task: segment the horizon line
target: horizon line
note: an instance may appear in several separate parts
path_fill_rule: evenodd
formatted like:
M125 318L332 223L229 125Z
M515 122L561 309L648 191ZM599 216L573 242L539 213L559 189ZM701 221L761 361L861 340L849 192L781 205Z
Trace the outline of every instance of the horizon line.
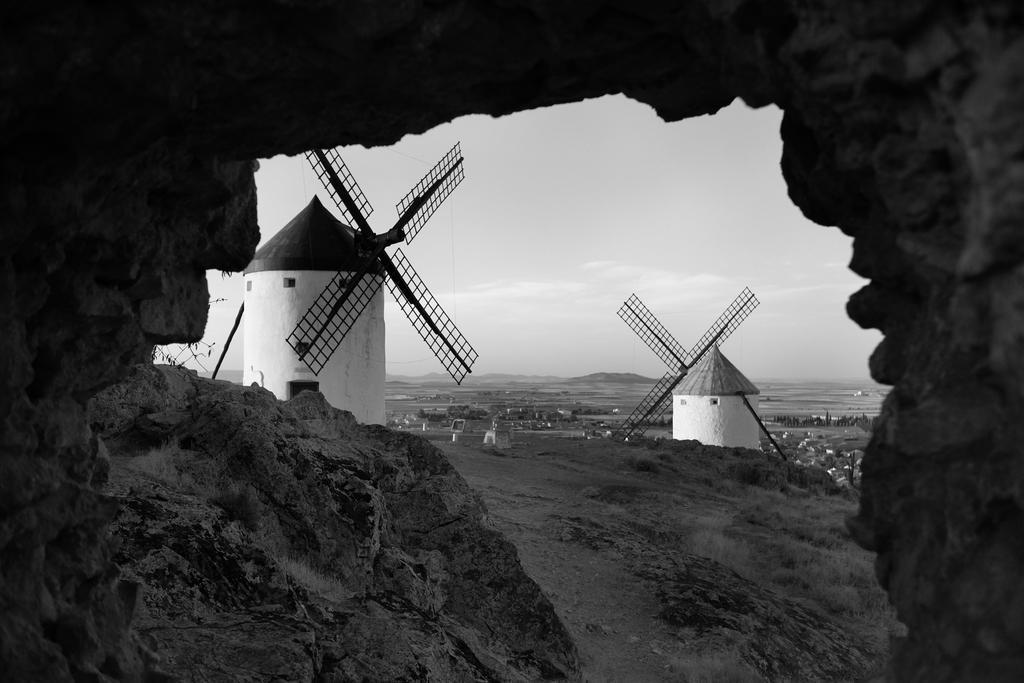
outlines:
M505 375L513 377L548 377L560 379L573 379L598 374L606 374L629 375L646 378L656 382L658 378L629 371L606 371L602 370L576 375L561 375L537 373L507 372L495 371L483 373L474 373L467 375L464 381L477 377L483 377L499 375ZM797 376L773 375L771 376L756 376L751 378L760 381L785 380L833 380L868 381L883 386L887 386L868 376L839 375L827 376ZM449 377L445 372L435 371L417 375L410 375L385 371L385 382L388 377L403 377L411 379L419 379L436 377ZM221 372L244 372L243 368L221 368ZM208 375L211 371L199 371Z

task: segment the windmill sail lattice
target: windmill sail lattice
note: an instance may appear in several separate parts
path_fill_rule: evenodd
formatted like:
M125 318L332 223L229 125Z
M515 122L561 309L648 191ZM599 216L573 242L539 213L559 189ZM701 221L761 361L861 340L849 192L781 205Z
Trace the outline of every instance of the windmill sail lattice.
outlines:
M678 372L688 365L689 354L684 350L682 346L660 322L634 293L620 308L617 313L626 323L670 369Z
M646 430L646 425L665 417L671 407L671 402L664 400L665 396L670 394L679 381L680 376L679 372L669 372L664 375L644 397L629 416L621 428L623 438L628 438L634 434L641 436Z
M425 224L441 204L464 179L464 173L460 146L458 142L419 182L395 207L400 219L419 197L424 195L435 183L439 183L437 191L431 194L429 199L419 207L407 221L406 230L406 243L410 244Z
M312 150L306 154L317 175L346 220L359 230L356 242L362 261L357 272L338 272L304 314L286 340L301 359L316 375L322 370L378 291L385 279L407 317L456 382L460 383L472 369L477 353L433 297L404 254L397 251L393 262L384 249L406 238L410 241L464 177L460 144L456 144L397 205L399 219L387 233L374 234L365 220L373 209L337 150Z
M687 367L691 367L710 349L712 345L724 343L739 326L760 303L748 287L740 293L691 349L688 355L692 360L687 363Z
M631 295L619 310L619 315L662 360L669 367L669 372L659 380L626 419L617 431L616 436L625 439L642 436L652 421L662 419L671 407L672 390L682 381L690 367L696 364L713 345L724 343L760 303L748 287L744 289L693 346L689 352L683 352L681 347L636 295Z
M391 274L388 283L390 290L417 331L456 382L460 383L477 359L477 353L440 306L400 249L395 252L393 262L399 274Z
M382 284L380 277L363 277L355 279L339 271L321 292L286 340L312 372L318 374L380 288ZM353 290L342 307L342 295L351 284Z
M373 208L336 149L328 150L312 150L305 153L306 158L346 222L350 225L361 228L359 217L363 224L373 212ZM356 212L350 211L341 197L342 189L348 194L356 208ZM331 178L331 170L341 183L343 188L336 188Z

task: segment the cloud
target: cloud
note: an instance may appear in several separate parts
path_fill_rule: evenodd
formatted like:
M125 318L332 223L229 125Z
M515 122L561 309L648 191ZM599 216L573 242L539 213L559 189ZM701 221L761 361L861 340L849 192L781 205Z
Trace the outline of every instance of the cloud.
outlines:
M576 267L577 277L526 280L498 279L464 287L454 298L449 293L438 297L443 306L457 305L460 313L471 314L493 311L505 317L539 320L570 317L577 320L592 319L596 322L612 317L622 302L635 292L650 306L678 312L681 306L687 308L724 307L740 289L730 278L704 273L688 274L608 260L585 262Z
M862 286L848 281L842 282L831 282L800 286L783 287L777 286L762 286L757 293L758 297L763 300L774 299L800 298L806 295L818 292L838 292L851 294Z
M460 303L464 301L525 300L550 297L555 293L585 293L589 286L584 282L568 280L527 280L523 281L505 280L497 280L491 282L481 283L468 287L458 295Z
M610 282L666 283L670 282L682 287L705 287L729 282L729 279L718 275L706 273L684 274L676 270L669 270L643 265L625 263L609 260L588 261L580 265L580 269L599 279Z
M735 279L705 272L685 272L682 268L675 270L619 262L611 260L585 262L579 267L591 279L592 286L607 292L609 297L621 302L635 292L656 315L672 316L723 308L739 293L743 285Z

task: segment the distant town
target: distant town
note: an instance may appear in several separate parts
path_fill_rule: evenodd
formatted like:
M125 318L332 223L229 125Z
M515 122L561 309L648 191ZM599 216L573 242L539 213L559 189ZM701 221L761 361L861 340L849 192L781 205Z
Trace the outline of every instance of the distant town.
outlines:
M442 378L391 378L388 383L387 424L394 429L416 430L433 439L482 440L487 431L497 429L508 433L513 443L517 434L542 434L571 439L611 438L617 428L654 383L653 379L626 373L599 373L578 378L491 376L454 388ZM760 415L789 460L802 465L817 465L828 471L839 484L856 486L860 477L860 462L887 388L869 381L839 380L766 380L758 382L761 392ZM671 413L651 423L645 438L671 438ZM767 453L776 453L767 439L762 437L762 449Z

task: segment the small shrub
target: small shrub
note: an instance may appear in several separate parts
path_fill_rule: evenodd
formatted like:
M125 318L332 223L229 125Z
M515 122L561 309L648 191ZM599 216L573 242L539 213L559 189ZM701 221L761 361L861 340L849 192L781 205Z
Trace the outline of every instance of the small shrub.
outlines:
M169 441L158 447L153 448L143 454L131 459L128 466L132 469L145 473L165 483L175 486L181 485L181 475L175 465L174 460L182 454L181 449L173 442Z
M252 531L257 529L261 512L261 505L257 495L249 486L240 490L232 489L215 495L210 498L209 502L223 509L230 520L239 522L247 529Z
M708 478L709 487L718 493L729 496L736 496L744 489L743 485L731 479L713 478Z
M779 529L783 527L785 522L779 511L766 503L755 503L744 508L739 516L741 520L753 525L767 527L774 529Z
M852 587L844 585L829 587L820 592L819 600L827 610L837 614L856 614L862 611L862 602L860 594L857 590Z
M790 533L797 539L813 546L826 549L838 549L850 542L834 533L832 529L822 529L809 526L793 528Z
M810 589L810 585L802 575L794 570L780 567L772 570L769 579L772 584L779 587L784 587L795 588L802 591L806 591Z
M630 456L627 461L630 466L636 471L641 472L647 472L656 473L660 471L660 465L654 460L646 457Z

